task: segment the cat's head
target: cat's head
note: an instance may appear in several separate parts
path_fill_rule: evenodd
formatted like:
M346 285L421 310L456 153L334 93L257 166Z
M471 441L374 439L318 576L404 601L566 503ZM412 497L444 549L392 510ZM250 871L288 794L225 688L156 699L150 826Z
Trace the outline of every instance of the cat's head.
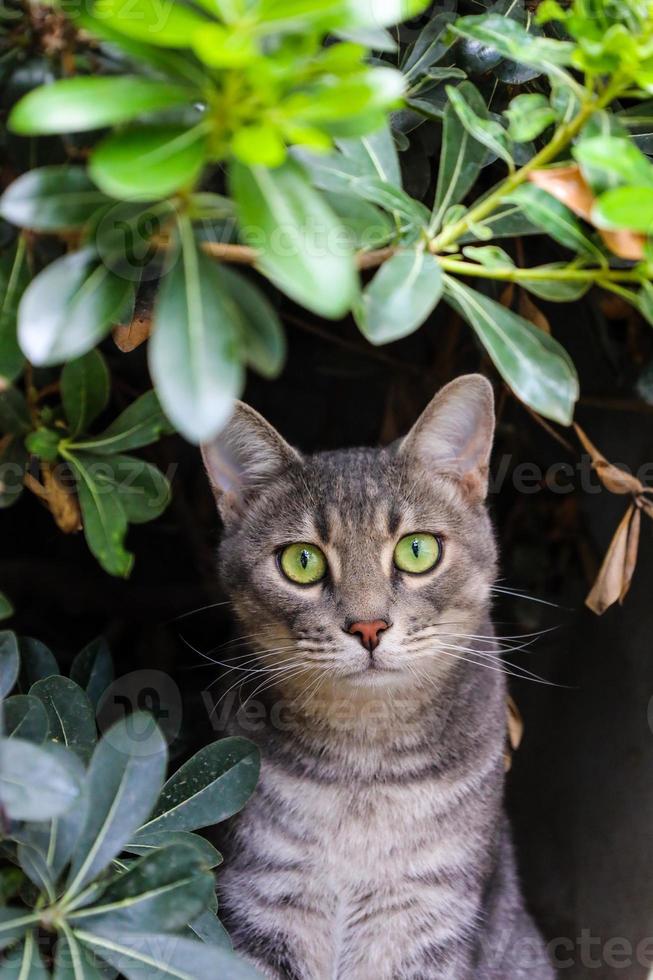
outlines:
M394 690L440 676L456 661L456 650L468 647L486 618L496 562L495 541L485 505L494 420L492 387L484 377L470 374L447 385L434 398L406 436L385 449L351 449L304 456L294 449L253 409L240 403L218 441L204 447L205 460L225 528L219 553L220 576L248 640L283 690L313 684L343 692L372 688ZM246 655L236 646L231 653L233 664L247 666Z

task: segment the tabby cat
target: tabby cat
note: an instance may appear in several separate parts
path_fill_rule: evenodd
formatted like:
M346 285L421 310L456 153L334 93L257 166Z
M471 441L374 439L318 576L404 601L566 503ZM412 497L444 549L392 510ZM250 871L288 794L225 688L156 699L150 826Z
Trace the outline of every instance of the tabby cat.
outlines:
M507 683L496 654L489 617L492 585L496 572L496 543L485 505L494 420L492 387L482 376L456 378L436 395L406 437L388 447L300 455L253 409L240 403L219 440L203 450L225 529L219 552L220 575L249 648L232 657L237 677L255 678L241 693L232 730L255 740L262 751L262 774L255 795L228 832L225 869L218 878L221 913L238 950L267 977L279 980L544 980L554 977L543 944L523 904L503 805Z

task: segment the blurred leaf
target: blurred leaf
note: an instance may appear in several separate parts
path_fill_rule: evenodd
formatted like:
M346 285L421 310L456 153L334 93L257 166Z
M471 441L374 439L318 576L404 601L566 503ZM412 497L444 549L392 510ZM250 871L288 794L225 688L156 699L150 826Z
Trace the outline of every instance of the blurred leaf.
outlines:
M97 209L110 200L91 183L84 168L76 166L58 166L54 165L34 169L20 176L11 183L0 199L0 215L15 225L43 232L71 229L83 226Z
M413 199L403 190L374 177L360 177L351 182L350 191L367 201L379 206L396 215L410 227L416 230L424 228L428 224L429 216L428 209L420 202Z
M238 335L240 318L231 298L224 288L216 264L197 249L190 224L184 219L181 224L182 246L181 256L165 278L159 292L155 309L155 330L148 347L150 371L165 410L180 432L194 443L212 437L228 419L235 398L240 394L244 380L239 348Z
M85 762L90 758L96 742L96 728L94 711L87 695L74 681L60 675L45 678L34 684L28 693L42 702L47 712L49 725L49 738L73 751Z
M116 131L107 136L93 151L89 164L89 171L96 184L107 194L127 200L146 201L165 197L177 191L191 188L199 176L205 161L206 148L204 130L199 126L190 129L179 125L139 126L129 129Z
M158 398L154 390L149 390L132 402L101 434L78 441L74 446L102 455L112 455L148 445L156 441L161 437L175 430L162 411Z
M4 698L14 687L18 678L20 663L18 643L15 633L8 630L4 630L0 632L0 699Z
M277 313L263 292L253 283L224 264L219 271L222 283L240 314L239 326L247 363L266 378L276 378L282 370L286 354L286 344L284 331Z
M517 142L526 142L536 138L557 119L557 114L543 94L537 93L524 93L515 97L510 103L504 114L509 120L508 135Z
M166 743L152 717L141 712L137 712L117 722L106 732L93 753L87 776L88 794L93 803L89 809L76 846L71 865L66 893L69 897L78 894L84 885L104 869L134 835L135 831L149 815L160 791L165 770L167 755Z
M386 125L375 132L357 139L345 139L337 141L339 148L344 156L355 163L359 175L366 175L378 178L397 187L401 187L401 171L397 152L389 125Z
M243 738L232 737L222 739L204 747L169 778L164 787L151 819L141 830L149 835L153 830L195 830L225 820L242 809L254 790L259 775L260 761L259 751L254 744ZM138 843L138 834L133 842Z
M14 613L14 609L10 601L4 593L0 592L0 621L11 617Z
M483 14L462 17L456 21L452 29L458 34L481 42L494 49L504 57L519 63L533 66L548 72L554 67L571 64L571 56L575 46L572 42L558 40L529 33L521 24L500 14Z
M69 425L70 433L73 437L86 430L107 405L110 392L110 376L105 360L100 352L94 349L81 357L66 363L61 374L61 395L64 409Z
M24 478L28 460L28 453L23 440L18 435L12 438L0 440L0 510L12 506L22 494L24 487Z
M216 916L214 912L206 910L189 923L189 928L199 939L208 944L226 949L231 951L233 948L229 935Z
M537 279L531 280L520 280L520 284L530 292L545 300L556 302L572 302L581 298L590 288L590 283L586 281L549 281ZM555 270L566 268L565 263L552 263L549 265L537 267L541 270L549 268Z
M93 708L96 709L100 699L105 690L112 682L115 676L113 662L106 638L103 636L99 636L86 645L77 655L73 661L70 670L70 678L85 691Z
M17 856L21 869L38 890L50 897L54 897L54 884L45 858L38 848L31 844L19 843L17 850Z
M122 0L103 0L101 7L102 19L107 21L109 25L121 34L139 41L143 41L150 45L177 48L191 45L199 29L210 27L212 22L189 7L179 3L173 3L163 10L155 0L130 0L130 8L126 15Z
M444 276L447 302L473 327L500 374L519 398L541 415L565 425L570 424L578 394L578 380L573 363L564 349L554 339L499 303L448 276Z
M7 952L0 968L0 977L4 980L48 980L50 975L43 963L35 937L35 933L31 931L26 934L25 941Z
M17 694L6 699L3 704L4 718L4 731L7 737L17 737L40 745L46 740L49 729L48 717L43 704L38 698L28 695Z
M51 263L30 283L21 300L18 313L18 333L21 346L26 356L37 366L56 364L77 357L92 349L104 336L134 289L134 283L118 277L102 264L96 264L96 258L90 250L85 249L65 255Z
M215 980L219 977L231 980L261 980L260 972L229 951L175 935L162 933L158 934L127 933L120 929L108 929L94 932L78 929L76 933L79 939L117 969L129 980L141 980L145 974L153 980L165 980L170 977L177 980Z
M510 149L510 141L507 134L500 123L490 118L486 105L477 89L469 82L462 82L458 88L451 86L446 86L447 95L460 121L464 127L475 140L483 145L492 153L501 158L512 168L513 164L513 159Z
M393 216L381 210L368 201L357 197L346 197L330 192L325 192L325 197L341 222L344 230L348 235L352 248L359 250L368 250L377 248L393 240L397 234L397 227Z
M202 912L214 891L213 875L202 861L201 853L192 845L177 842L168 844L138 860L125 872L112 880L94 900L93 905L71 913L71 923L86 929L104 928L108 927L142 931L156 928L165 931L176 931Z
M600 227L611 229L625 229L646 234L651 234L653 227L653 187L645 186L638 187L620 187L609 190L599 196L592 209L591 219Z
M34 89L21 99L9 114L8 125L12 131L24 136L31 135L74 133L123 123L141 115L174 106L187 104L194 98L192 89L167 82L136 75L128 76L79 76L58 80L51 84Z
M8 387L0 391L0 431L13 434L20 435L30 431L32 425L29 410L24 395L17 389L13 387Z
M516 188L507 199L519 205L528 219L553 238L568 248L595 261L604 262L600 249L586 236L581 223L567 206L539 187L529 183Z
M250 168L236 162L230 167L230 185L238 208L242 237L260 251L259 269L293 299L317 314L336 319L344 316L351 306L357 292L357 280L351 248L342 239L340 223L322 197L312 187L303 169L294 160L288 160L283 166L272 170L261 167Z
M363 293L361 305L355 314L357 324L369 341L376 345L394 341L411 333L421 325L437 304L442 294L442 279L441 268L436 258L422 248L412 251L398 251L383 264Z
M15 379L21 372L24 362L24 357L17 341L17 311L20 298L30 279L30 274L27 261L27 253L24 235L20 235L14 248L5 250L0 257L0 390Z
M222 856L209 841L197 834L184 831L164 831L139 831L137 842L125 844L124 850L139 855L146 855L157 849L176 843L183 843L195 847L199 854L204 868L215 868L222 863Z
M18 640L20 660L19 686L23 692L27 692L33 684L42 679L60 673L56 660L50 650L40 641L34 638L21 636Z
M467 257L489 269L509 269L514 268L514 263L510 255L498 246L490 245L477 247L471 246L467 246L462 249L464 255Z
M30 926L38 922L39 916L26 908L0 908L0 951L24 935ZM0 773L0 785L3 777Z
M572 149L572 154L579 164L585 178L595 190L604 190L622 183L645 187L653 188L653 165L649 160L633 143L631 139L612 136L599 136L579 141ZM599 188L595 183L597 171L601 179Z
M260 164L264 166L275 167L282 164L286 156L286 147L282 136L277 128L272 125L252 124L241 128L235 133L231 145L231 149L235 157L243 163L251 166Z
M72 929L68 928L59 933L56 949L53 980L107 980L107 971L103 964L99 963L96 954L80 945Z
M3 761L0 770L0 803L11 820L43 821L58 816L74 804L80 794L80 786L69 769L60 762L56 755L47 745L37 746L28 741L18 738L0 739L0 753ZM0 942L3 928L0 924Z
M127 517L119 497L115 494L113 485L107 477L107 464L105 459L86 452L73 454L67 451L65 457L75 475L85 537L90 550L104 569L110 574L125 578L129 575L133 564L133 555L124 549L124 540L127 530Z

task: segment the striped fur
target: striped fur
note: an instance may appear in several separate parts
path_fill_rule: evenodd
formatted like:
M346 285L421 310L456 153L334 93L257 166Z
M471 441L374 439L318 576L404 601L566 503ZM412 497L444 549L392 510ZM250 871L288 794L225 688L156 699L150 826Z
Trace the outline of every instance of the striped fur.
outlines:
M232 600L257 672L242 686L243 707L233 715L232 729L259 742L263 758L261 780L252 800L228 830L219 890L222 913L237 948L268 977L279 980L546 980L553 976L537 933L523 907L502 803L506 689L504 674L489 657L493 650L488 601L496 567L495 541L484 503L492 425L491 388L473 375L444 388L401 444L382 450L356 450L300 457L252 410L241 406L218 446L208 447L206 458L225 526L220 552L220 574ZM302 589L283 579L274 558L279 546L298 539L318 543L329 561L329 576L321 584ZM392 566L393 546L402 535L416 530L437 533L444 541L443 559L431 573L409 577ZM375 619L391 623L372 655L345 630L351 621Z

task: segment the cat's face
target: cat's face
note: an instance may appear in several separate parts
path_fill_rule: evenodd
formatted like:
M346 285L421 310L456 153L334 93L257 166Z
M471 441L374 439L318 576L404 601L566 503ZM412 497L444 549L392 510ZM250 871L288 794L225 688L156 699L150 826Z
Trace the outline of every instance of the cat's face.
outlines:
M241 405L217 445L204 448L225 526L220 552L220 574L248 640L261 655L261 663L282 689L330 687L343 690L409 687L437 678L455 661L455 649L467 647L486 616L496 560L494 539L483 501L493 422L491 387L480 377L461 378L440 392L405 439L386 449L357 449L303 457L290 448L253 410Z

